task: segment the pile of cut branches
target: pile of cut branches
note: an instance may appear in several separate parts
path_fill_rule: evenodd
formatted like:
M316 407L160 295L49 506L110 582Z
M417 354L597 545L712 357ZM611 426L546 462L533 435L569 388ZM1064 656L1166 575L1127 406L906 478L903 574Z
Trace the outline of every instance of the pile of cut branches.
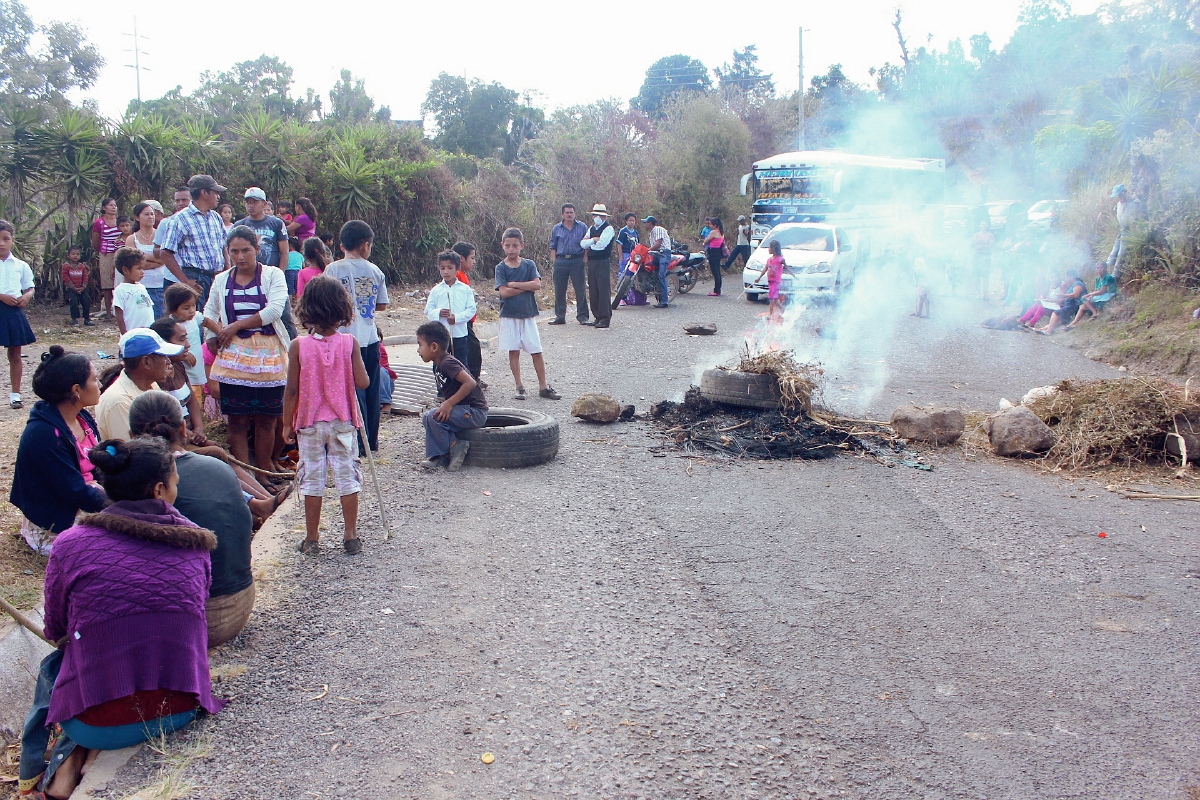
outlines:
M752 354L749 344L744 344L738 367L719 367L747 373L772 375L778 383L781 395L780 404L785 412L811 414L815 395L819 396L823 372L820 364L814 362L802 364L796 361L793 350L770 350Z
M1169 434L1192 433L1192 425L1200 423L1200 397L1192 395L1187 387L1180 387L1164 379L1151 377L1132 377L1115 380L1062 381L1054 394L1033 401L1028 407L1055 432L1056 442L1043 458L1043 463L1052 469L1075 470L1113 465L1129 467L1137 463L1162 463L1167 460L1166 441Z

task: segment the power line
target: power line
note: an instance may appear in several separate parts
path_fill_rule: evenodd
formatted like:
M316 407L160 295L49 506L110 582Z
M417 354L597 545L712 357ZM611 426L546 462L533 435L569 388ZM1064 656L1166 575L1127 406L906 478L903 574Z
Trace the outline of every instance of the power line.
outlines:
M133 34L123 33L122 36L132 36L133 49L124 49L125 52L132 52L134 55L134 63L125 65L128 68L135 69L137 99L140 106L141 100L140 74L144 70L149 72L149 67L142 67L140 64L140 56L143 52L140 46L140 42L149 38L138 34L136 16L133 19Z

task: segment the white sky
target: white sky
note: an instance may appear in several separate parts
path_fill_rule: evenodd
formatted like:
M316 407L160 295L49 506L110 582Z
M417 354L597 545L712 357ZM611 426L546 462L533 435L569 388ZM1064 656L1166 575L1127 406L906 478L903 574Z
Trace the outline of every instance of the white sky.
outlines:
M124 4L89 0L25 1L35 21L70 20L82 26L107 61L100 80L90 92L106 116L119 117L136 91L130 46L134 12L149 55L143 57L142 97L149 100L180 84L186 93L196 88L203 70L219 71L263 54L277 56L294 68L294 97L313 87L326 101L342 67L366 79L366 89L378 104L391 106L393 119L416 119L431 80L442 70L532 93L535 104L551 109L613 97L626 102L638 92L647 66L664 55L681 53L700 59L711 69L730 60L733 49L756 43L764 71L773 73L778 88L794 89L797 81L797 28L804 24L805 81L839 61L853 80L868 82L868 67L899 61L899 50L890 24L897 0L841 0L831 3L779 3L641 2L630 5L602 4L598 15L585 6L533 0L513 4L464 0L458 2L338 3L291 0L255 6L229 2ZM957 0L904 1L904 30L912 50L932 36L932 46L943 49L948 40L986 31L998 50L1015 29L1020 0L968 3ZM1093 11L1099 0L1083 0L1074 6L1076 13ZM600 15L606 22L589 26L586 20Z

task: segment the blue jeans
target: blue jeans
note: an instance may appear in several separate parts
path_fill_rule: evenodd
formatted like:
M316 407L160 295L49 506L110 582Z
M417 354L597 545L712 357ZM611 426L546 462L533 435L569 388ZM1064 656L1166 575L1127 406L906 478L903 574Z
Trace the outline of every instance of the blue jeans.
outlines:
M434 416L438 407L426 411L422 416L422 421L425 428L425 452L428 459L438 458L449 453L452 446L457 440L456 434L461 431L483 427L486 423L488 411L460 403L453 408L448 419L444 422L438 421Z
M380 371L380 405L392 405L392 396L394 389L394 380L388 372L381 368Z
M669 293L667 279L670 262L674 255L668 250L659 251L658 258L658 277L660 289L659 303L663 305L667 305L669 298Z
M194 281L200 286L201 296L199 307L202 313L203 308L206 306L213 282L216 273L200 269L184 266L182 269L186 277Z
M1121 268L1125 255L1125 233L1118 233L1112 249L1106 262L1114 278L1119 278Z
M379 350L382 345L377 342L359 349L370 380L368 388L364 390L356 389L360 409L363 416L364 430L370 449L374 452L378 452L378 434L381 416L380 395L380 375ZM359 457L365 457L365 452L360 444Z
M151 299L155 321L165 316L165 308L164 301L165 287L147 288L146 290Z

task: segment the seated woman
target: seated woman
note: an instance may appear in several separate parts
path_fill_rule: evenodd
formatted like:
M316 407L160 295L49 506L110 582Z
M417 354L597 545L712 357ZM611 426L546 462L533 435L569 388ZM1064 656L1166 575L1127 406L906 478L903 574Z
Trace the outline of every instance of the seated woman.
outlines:
M1083 295L1079 310L1070 324L1064 326L1064 330L1071 330L1085 320L1083 316L1086 311L1093 318L1098 315L1100 309L1117 294L1117 281L1110 273L1106 263L1100 262L1097 266L1096 290Z
M97 424L85 409L99 401L100 389L95 370L87 357L78 353L67 353L60 345L52 345L33 375L32 390L41 399L32 409L20 440L9 501L24 513L20 532L28 544L41 555L49 555L54 536L73 525L78 511L99 512L107 503L107 497L93 478L93 466L86 455L97 442Z
M105 440L88 454L113 505L99 513L85 516L57 538L45 572L45 636L60 647L42 661L33 706L24 726L20 771L21 792L44 791L49 798L69 798L91 750L119 749L182 728L203 712L217 713L225 704L211 695L205 614L210 572L210 552L217 547L217 537L183 517L173 506L178 480L174 457L164 442L155 439ZM63 729L49 764L43 761L51 724Z
M179 404L168 392L150 391L135 398L130 408L130 430L135 437L160 437L172 451L179 477L176 497L173 504L178 511L194 523L216 534L217 545L211 554L211 583L206 608L209 648L217 647L237 635L249 619L256 593L251 567L251 542L253 531L251 513L234 470L221 460L187 450L188 430ZM250 499L249 504L270 502Z
M1050 321L1045 328L1039 329L1040 333L1051 335L1058 326L1074 319L1078 314L1082 297L1086 290L1086 286L1079 277L1079 273L1075 270L1066 270L1067 280L1063 282L1066 288L1058 310L1053 311Z

